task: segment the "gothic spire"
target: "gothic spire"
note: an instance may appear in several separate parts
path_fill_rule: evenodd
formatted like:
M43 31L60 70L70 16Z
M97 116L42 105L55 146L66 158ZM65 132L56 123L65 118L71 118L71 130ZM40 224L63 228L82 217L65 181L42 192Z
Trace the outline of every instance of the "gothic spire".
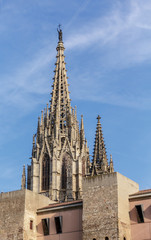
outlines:
M25 168L25 164L23 167L22 177L21 184L21 189L25 189L26 187L26 179Z
M103 136L102 129L100 121L101 118L98 114L97 121L98 119L97 123L95 139L94 150L93 155L92 168L95 169L96 173L97 174L104 173L108 172L108 163L106 151L104 140ZM93 171L94 173L94 170Z
M57 48L56 64L55 72L53 84L52 96L51 101L50 113L53 119L54 124L55 123L57 119L59 129L61 130L61 133L65 133L66 132L66 128L68 124L68 119L71 112L70 100L69 95L67 77L65 63L64 49L65 49L63 44L62 37L62 31L59 27L58 34L59 40Z

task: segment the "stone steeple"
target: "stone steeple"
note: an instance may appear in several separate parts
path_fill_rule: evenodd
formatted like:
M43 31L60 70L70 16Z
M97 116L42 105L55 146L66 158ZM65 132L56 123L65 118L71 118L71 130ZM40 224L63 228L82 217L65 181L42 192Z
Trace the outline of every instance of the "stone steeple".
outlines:
M56 48L57 52L52 89L50 104L50 107L47 106L45 110L41 114L41 120L39 117L37 131L33 138L33 144L31 166L28 166L28 189L38 193L42 193L48 196L53 200L60 201L71 200L81 198L82 188L82 175L88 174L90 162L89 161L89 150L85 141L83 119L81 121L81 130L79 130L79 124L77 120L76 108L71 108L67 78L67 73L65 63L64 47L62 35L62 31L59 27L58 32L58 36L59 40Z
M59 32L58 30L59 36L59 40L57 48L57 58L54 78L53 79L53 83L52 88L53 86L52 94L50 111L51 121L55 122L56 123L55 136L57 139L59 132L58 133L59 128L61 130L60 134L66 134L67 129L70 127L71 121L71 110L69 94L67 79L64 51L65 49L62 40L62 30L60 30Z
M25 189L26 187L26 179L25 168L25 164L23 167L22 177L21 184L21 189Z
M92 164L91 173L93 175L98 175L106 173L112 172L114 171L112 158L111 156L110 166L108 163L106 151L104 140L103 136L102 129L100 121L101 118L98 114L97 121L98 119L97 124L95 138L94 148Z

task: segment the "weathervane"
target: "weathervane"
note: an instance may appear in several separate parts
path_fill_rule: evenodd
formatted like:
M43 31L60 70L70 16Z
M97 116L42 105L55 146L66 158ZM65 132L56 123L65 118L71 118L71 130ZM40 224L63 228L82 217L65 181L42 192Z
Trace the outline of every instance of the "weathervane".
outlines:
M59 24L57 29L58 33L59 42L62 42L62 33L61 24Z

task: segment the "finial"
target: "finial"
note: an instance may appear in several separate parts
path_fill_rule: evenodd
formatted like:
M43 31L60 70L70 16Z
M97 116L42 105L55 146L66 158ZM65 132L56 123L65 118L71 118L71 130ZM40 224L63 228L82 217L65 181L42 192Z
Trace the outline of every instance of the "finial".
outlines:
M109 169L110 173L114 172L114 168L113 164L112 155L110 155L110 162Z
M81 117L81 130L85 130L84 129L83 116L82 114Z
M22 179L21 182L21 189L25 189L26 187L26 176L25 169L25 165L23 165Z
M61 24L59 24L57 29L58 33L59 42L62 42L62 33Z
M41 112L41 127L43 124L43 109Z
M97 119L99 122L101 118L100 115L98 115Z

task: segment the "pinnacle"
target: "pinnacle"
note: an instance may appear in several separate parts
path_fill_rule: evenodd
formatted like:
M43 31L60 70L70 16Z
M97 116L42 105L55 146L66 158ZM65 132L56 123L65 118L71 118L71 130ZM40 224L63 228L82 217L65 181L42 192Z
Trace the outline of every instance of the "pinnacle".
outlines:
M107 158L105 145L103 136L102 129L100 121L101 118L98 114L97 121L98 119L97 124L95 138L94 148L93 155L93 161L92 165L94 166L96 164L98 165L94 167L97 169L97 166L100 170L101 168L102 173L105 173L107 168L108 168L108 163ZM102 167L103 166L105 167Z

